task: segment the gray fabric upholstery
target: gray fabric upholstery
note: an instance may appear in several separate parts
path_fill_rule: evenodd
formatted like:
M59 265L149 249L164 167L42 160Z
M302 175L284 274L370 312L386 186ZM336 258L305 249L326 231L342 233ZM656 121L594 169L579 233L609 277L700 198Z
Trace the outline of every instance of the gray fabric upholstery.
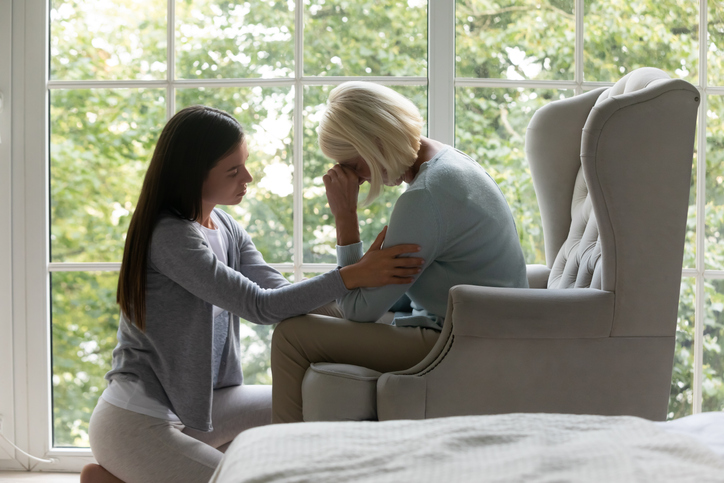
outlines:
M543 289L547 288L547 286L550 274L550 269L545 265L533 264L531 265L527 265L527 275L529 286L529 288Z
M637 416L660 421L666 418L673 361L678 304L699 92L690 84L651 67L633 71L610 88L602 88L568 99L553 102L535 112L526 134L526 151L541 212L545 242L546 266L528 266L529 289L507 289L461 285L451 288L444 326L438 342L424 360L409 370L384 374L377 381L377 413L379 420L520 412L548 412ZM314 388L318 395L326 393L324 386Z
M305 375L302 387L303 407L303 418L305 422L318 421L346 421L377 420L376 405L376 385L381 373L370 369L352 365L327 363L312 363Z
M551 267L561 247L568 236L571 225L571 211L575 181L581 168L581 135L583 127L597 98L607 89L602 88L571 98L550 103L537 111L533 116L526 130L525 148L538 200L544 232L546 260L547 266Z

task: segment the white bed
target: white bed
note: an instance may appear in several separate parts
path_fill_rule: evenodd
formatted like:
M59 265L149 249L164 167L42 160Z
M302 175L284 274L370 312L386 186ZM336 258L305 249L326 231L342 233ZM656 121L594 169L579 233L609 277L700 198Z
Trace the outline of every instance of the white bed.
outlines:
M516 414L458 417L413 421L309 423L267 426L244 432L232 443L210 483L273 482L496 482L698 482L724 482L724 411L696 415L665 423L655 423L639 418L552 414Z

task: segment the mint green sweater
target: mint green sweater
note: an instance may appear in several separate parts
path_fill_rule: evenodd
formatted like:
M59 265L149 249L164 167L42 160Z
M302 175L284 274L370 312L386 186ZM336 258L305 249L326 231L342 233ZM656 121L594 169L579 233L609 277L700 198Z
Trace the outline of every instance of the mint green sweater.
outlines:
M395 325L441 329L446 311L449 288L459 284L504 287L528 287L525 262L510 208L496 183L479 164L463 153L449 146L445 147L430 160L422 164L418 174L398 200L393 208L384 245L389 246L405 243L419 244L422 250L416 255L425 259L424 271L410 284L351 290L338 301L347 319L362 322L373 322L394 306L405 294L412 301L407 312L396 312ZM337 248L338 265L345 266L355 263L363 256L362 242Z

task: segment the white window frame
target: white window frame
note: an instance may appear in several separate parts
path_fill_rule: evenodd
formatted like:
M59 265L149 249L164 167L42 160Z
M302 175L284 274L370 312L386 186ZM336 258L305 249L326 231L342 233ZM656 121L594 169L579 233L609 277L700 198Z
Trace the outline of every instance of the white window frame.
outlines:
M14 433L13 369L13 356L12 295L12 216L7 207L11 207L12 197L12 171L11 167L12 141L11 125L12 105L12 85L11 72L12 54L11 47L12 25L12 0L0 0L0 206L5 208L0 210L0 415L3 434L10 435ZM0 438L0 462L7 461L11 463L14 450L10 445Z
M53 448L52 444L49 277L52 271L117 271L119 263L50 263L48 258L49 216L48 141L49 89L104 87L161 87L167 90L167 118L175 112L175 87L214 87L250 85L295 87L294 133L302 133L303 87L307 85L331 85L343 82L350 78L303 76L303 0L296 0L295 25L295 76L287 79L174 80L174 0L168 0L168 66L166 79L154 81L48 81L49 0L0 0L0 90L5 93L5 109L0 118L0 200L12 205L11 214L0 209L0 374L0 414L4 419L4 434L24 449L37 456L58 458L55 464L33 463L17 452L15 461L0 456L0 470L31 468L37 471L79 471L83 465L93 460L90 450ZM428 77L354 77L392 85L428 85L428 129L431 137L449 144L454 144L455 88L459 87L571 89L577 94L613 83L583 82L583 0L575 0L575 72L573 81L516 81L455 77L455 0L430 0L428 8ZM696 268L682 269L682 276L696 278L694 381L694 414L701 411L702 391L704 279L724 279L724 270L706 270L704 262L704 232L706 137L700 134L698 138L697 189ZM302 138L295 134L293 154L294 174L293 217L294 263L273 264L276 268L300 276L305 272L325 271L335 265L298 263L302 258ZM708 87L706 75L706 29L700 29L699 89L702 99L699 114L699 133L706 133L707 94L724 95L724 87ZM707 0L700 0L700 25L707 25ZM12 35L12 65L3 47ZM7 163L11 144L11 164ZM7 27L11 16L12 28ZM6 387L12 388L8 397ZM10 115L13 128L10 133Z

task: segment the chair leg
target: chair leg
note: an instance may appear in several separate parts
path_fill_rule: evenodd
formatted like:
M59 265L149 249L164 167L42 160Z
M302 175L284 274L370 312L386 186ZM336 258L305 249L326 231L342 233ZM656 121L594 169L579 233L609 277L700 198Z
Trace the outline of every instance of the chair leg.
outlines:
M83 468L80 475L80 483L125 483L116 477L100 465L96 464L86 464Z

